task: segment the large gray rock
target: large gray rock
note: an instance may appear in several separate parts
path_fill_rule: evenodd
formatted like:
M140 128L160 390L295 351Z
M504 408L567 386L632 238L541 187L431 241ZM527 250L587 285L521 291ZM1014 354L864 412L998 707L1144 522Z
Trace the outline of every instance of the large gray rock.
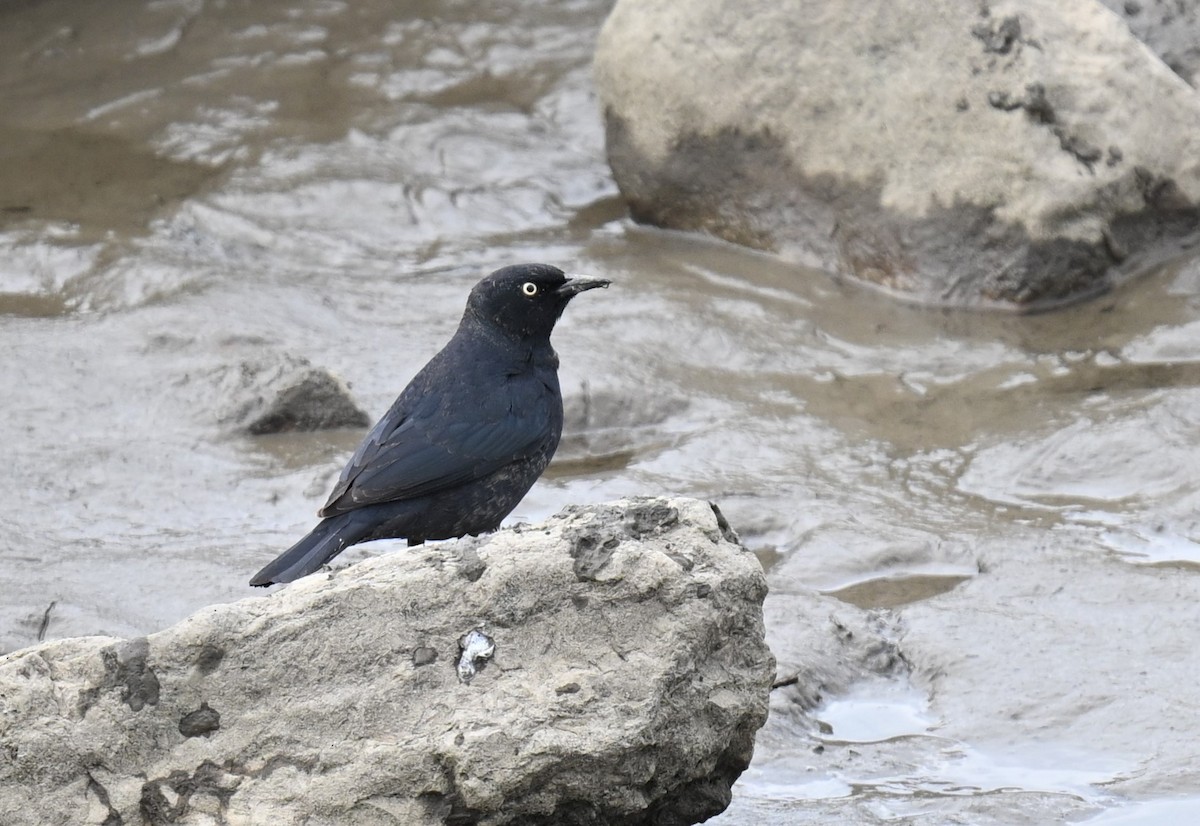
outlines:
M1096 0L1009 0L979 4L948 0L883 0L780 4L761 0L619 0L600 34L595 62L597 86L604 106L611 167L636 221L705 232L934 304L1031 308L1074 299L1104 290L1114 279L1175 251L1175 241L1197 229L1200 192L1200 97Z
M755 733L764 722L775 663L765 644L762 615L765 581L759 561L741 547L713 507L691 499L644 499L568 511L539 525L374 558L332 573L312 575L269 597L210 607L169 629L141 639L77 638L48 643L0 657L0 821L8 826L55 823L88 824L680 824L697 822L725 808L730 786L750 760ZM476 629L490 638L480 647L472 678L459 652Z

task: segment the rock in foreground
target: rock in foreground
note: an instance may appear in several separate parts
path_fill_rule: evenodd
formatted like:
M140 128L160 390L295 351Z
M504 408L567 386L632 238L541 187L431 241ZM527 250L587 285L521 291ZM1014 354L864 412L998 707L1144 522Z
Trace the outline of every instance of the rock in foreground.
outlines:
M0 819L4 824L80 823L273 824L683 824L697 822L725 809L731 785L750 760L755 733L765 720L774 661L764 642L762 615L765 580L757 559L740 546L714 508L695 500L642 499L566 511L546 522L481 538L387 554L336 572L312 575L267 598L210 607L167 630L136 640L95 637L55 641L0 658ZM473 677L460 665L461 644L481 654ZM472 630L487 636L495 650L480 645Z

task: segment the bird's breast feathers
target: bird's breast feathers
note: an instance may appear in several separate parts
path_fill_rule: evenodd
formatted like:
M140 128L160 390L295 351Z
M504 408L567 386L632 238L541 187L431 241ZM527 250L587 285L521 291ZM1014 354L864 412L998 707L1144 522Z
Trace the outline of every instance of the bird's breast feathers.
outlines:
M464 393L445 392L408 406L398 401L350 459L320 515L329 516L369 504L428 496L489 474L509 464L553 452L561 435L563 415L555 376L550 381L530 370L483 387L463 388Z

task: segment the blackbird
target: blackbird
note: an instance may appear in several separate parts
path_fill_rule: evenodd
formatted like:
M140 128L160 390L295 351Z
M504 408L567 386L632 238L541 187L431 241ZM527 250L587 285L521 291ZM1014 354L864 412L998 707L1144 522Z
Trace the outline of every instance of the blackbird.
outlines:
M557 356L549 341L554 325L571 299L582 291L609 286L609 280L566 276L560 269L542 263L502 267L472 288L459 328L444 348L416 375L352 455L319 515L323 518L310 533L263 568L249 581L253 587L288 582L316 571L350 545L380 538L406 538L409 545L494 531L521 500L547 466L559 443L563 420Z

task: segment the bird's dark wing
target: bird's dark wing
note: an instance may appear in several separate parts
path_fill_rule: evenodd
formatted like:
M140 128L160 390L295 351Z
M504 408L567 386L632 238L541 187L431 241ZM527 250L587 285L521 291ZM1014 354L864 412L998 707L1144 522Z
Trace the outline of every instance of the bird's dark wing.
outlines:
M552 421L548 398L539 393L533 398L524 396L522 405L511 405L503 390L474 403L467 416L444 398L434 403L417 405L415 410L402 411L405 406L398 403L373 429L346 466L320 515L327 517L366 505L424 496L486 476L531 451L551 437Z

